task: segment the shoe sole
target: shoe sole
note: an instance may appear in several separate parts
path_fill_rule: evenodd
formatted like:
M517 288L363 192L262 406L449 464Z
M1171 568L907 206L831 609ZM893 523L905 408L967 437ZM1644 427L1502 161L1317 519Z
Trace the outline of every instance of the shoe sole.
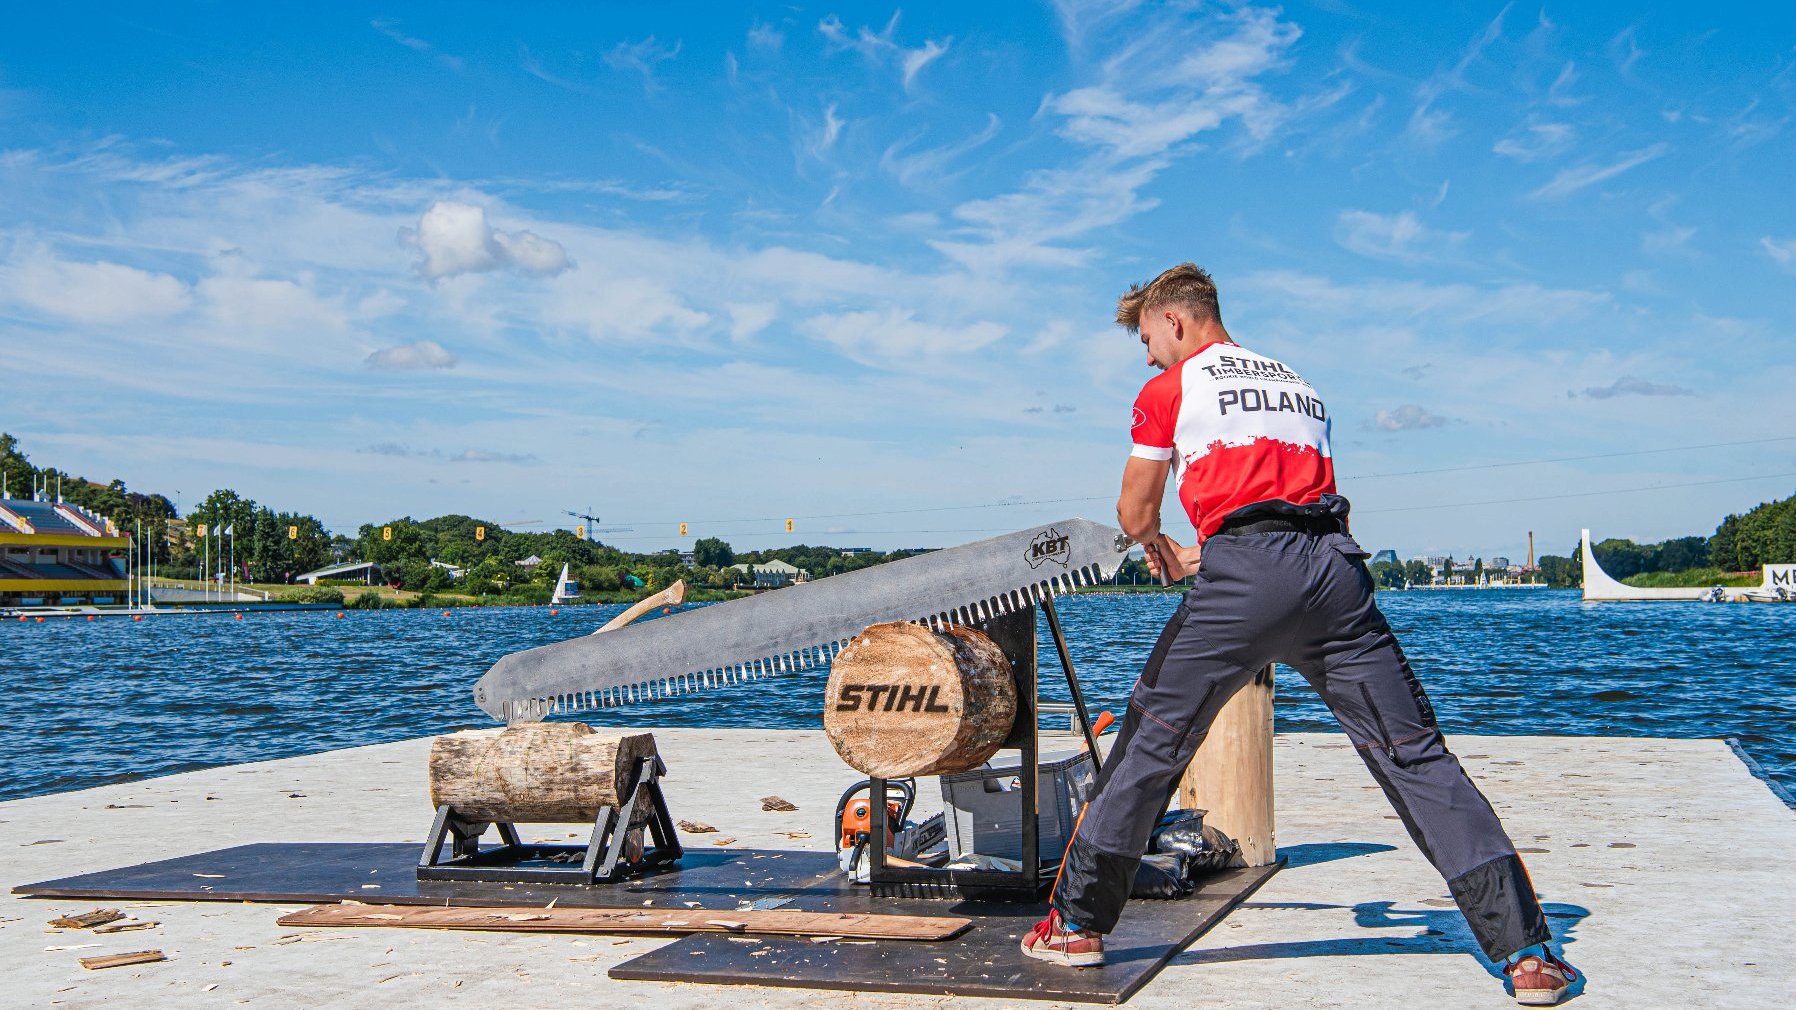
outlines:
M1516 1000L1519 1004L1527 1006L1553 1006L1559 1003L1566 991L1562 989L1517 989L1514 994Z
M1026 956L1056 964L1074 967L1102 967L1106 961L1102 952L1076 954L1041 948L1034 948L1026 944L1021 944L1020 949Z

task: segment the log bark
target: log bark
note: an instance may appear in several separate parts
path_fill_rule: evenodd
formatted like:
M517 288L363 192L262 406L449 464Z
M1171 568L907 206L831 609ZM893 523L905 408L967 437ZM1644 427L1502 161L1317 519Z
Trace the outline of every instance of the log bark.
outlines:
M450 804L463 818L480 821L539 823L592 822L602 806L618 804L639 759L657 754L653 734L611 730L599 731L583 723L532 723L491 730L470 730L436 738L428 761L432 805Z
M1017 711L1016 687L1010 663L992 639L975 629L956 627L942 633L911 623L895 622L868 627L836 657L828 684L824 723L829 740L846 763L871 777L892 778L959 772L977 767L997 751L1012 729Z
M1260 866L1276 861L1273 776L1273 687L1271 666L1266 668L1244 686L1225 704L1179 783L1179 806L1206 810L1204 821L1240 843L1239 865Z

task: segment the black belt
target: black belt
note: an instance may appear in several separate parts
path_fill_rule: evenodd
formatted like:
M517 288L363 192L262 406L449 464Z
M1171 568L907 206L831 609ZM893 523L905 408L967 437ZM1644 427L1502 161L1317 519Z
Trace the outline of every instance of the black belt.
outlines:
M1345 532L1341 519L1333 517L1276 517L1263 519L1226 520L1221 528L1217 530L1217 535L1248 535L1279 532L1296 532L1320 535Z

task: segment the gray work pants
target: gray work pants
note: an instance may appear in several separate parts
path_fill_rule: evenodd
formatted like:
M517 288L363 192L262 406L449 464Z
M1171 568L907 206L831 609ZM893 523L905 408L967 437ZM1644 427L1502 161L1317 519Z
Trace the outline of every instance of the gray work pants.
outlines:
M1281 662L1300 671L1328 705L1422 852L1441 873L1486 955L1494 961L1549 938L1545 918L1525 869L1494 811L1444 744L1430 704L1374 599L1364 551L1346 534L1276 533L1217 535L1205 542L1195 583L1164 629L1134 689L1120 732L1069 847L1052 900L1065 919L1102 934L1114 928L1157 819L1223 704L1268 663Z

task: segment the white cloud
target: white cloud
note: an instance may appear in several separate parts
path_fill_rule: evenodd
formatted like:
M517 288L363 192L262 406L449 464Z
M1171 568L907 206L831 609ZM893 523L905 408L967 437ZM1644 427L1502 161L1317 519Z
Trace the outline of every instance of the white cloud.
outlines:
M670 47L659 43L654 35L637 42L620 42L604 55L605 62L615 70L629 70L637 72L642 77L645 92L652 94L660 88L655 77L655 68L661 63L676 59L681 49L681 42L677 41Z
M1760 244L1766 254L1784 270L1796 273L1796 239L1788 240L1779 240L1767 236L1760 238Z
M290 332L320 328L335 330L344 327L345 315L341 307L319 296L311 287L309 277L302 277L303 283L283 279L248 276L227 272L203 279L196 287L207 314L221 330L227 330L239 340L266 333Z
M1612 178L1638 166L1661 157L1670 150L1670 144L1662 142L1627 154L1617 161L1606 165L1588 164L1562 170L1547 183L1530 194L1532 199L1556 199Z
M800 328L808 335L831 344L847 357L862 363L889 363L909 359L971 353L1004 337L1008 331L1003 325L987 321L958 325L945 325L918 321L910 309L893 307L881 309L819 315L804 321Z
M784 33L773 26L769 24L757 21L751 25L746 36L746 40L749 47L772 51L777 51L782 47L785 39Z
M432 204L414 228L401 229L400 240L418 249L425 257L416 265L424 276L434 279L511 267L527 273L553 276L572 266L564 246L526 230L510 233L497 231L488 224L484 207L440 199Z
M1413 263L1430 259L1452 250L1466 240L1470 233L1442 231L1425 227L1412 211L1404 211L1394 215L1383 215L1363 210L1345 210L1338 216L1334 233L1336 241L1348 250L1370 257Z
M1632 395L1654 397L1673 397L1694 395L1690 389L1676 385L1655 383L1633 376L1623 376L1606 386L1585 388L1580 392L1570 392L1569 396L1581 396L1592 399L1610 399L1615 397Z
M732 340L741 341L754 336L771 324L778 315L778 304L763 302L752 303L731 303L724 306L729 316L729 332Z
M1651 232L1642 232L1641 243L1643 251L1656 254L1670 253L1680 250L1698 232L1695 227L1669 225L1665 228Z
M1446 425L1449 419L1432 413L1419 405L1405 404L1391 410L1378 410L1370 426L1378 431L1393 432L1437 428Z
M1526 163L1555 156L1569 149L1575 140L1576 134L1574 127L1566 123L1529 121L1522 126L1519 132L1515 132L1496 143L1493 148L1494 153Z
M818 23L818 30L834 51L853 50L874 63L896 62L900 70L902 86L907 92L912 88L915 78L924 67L946 53L953 41L951 36L941 39L927 39L920 47L908 48L895 41L900 15L896 11L884 28L877 33L865 25L852 35L837 15L829 14Z
M57 258L46 250L37 248L0 267L0 298L75 322L91 324L114 324L138 320L164 318L183 312L192 305L190 289L176 277L111 262L76 262Z
M365 365L370 368L382 370L437 370L453 368L459 360L434 340L419 340L411 343L377 350L369 354L365 360Z

